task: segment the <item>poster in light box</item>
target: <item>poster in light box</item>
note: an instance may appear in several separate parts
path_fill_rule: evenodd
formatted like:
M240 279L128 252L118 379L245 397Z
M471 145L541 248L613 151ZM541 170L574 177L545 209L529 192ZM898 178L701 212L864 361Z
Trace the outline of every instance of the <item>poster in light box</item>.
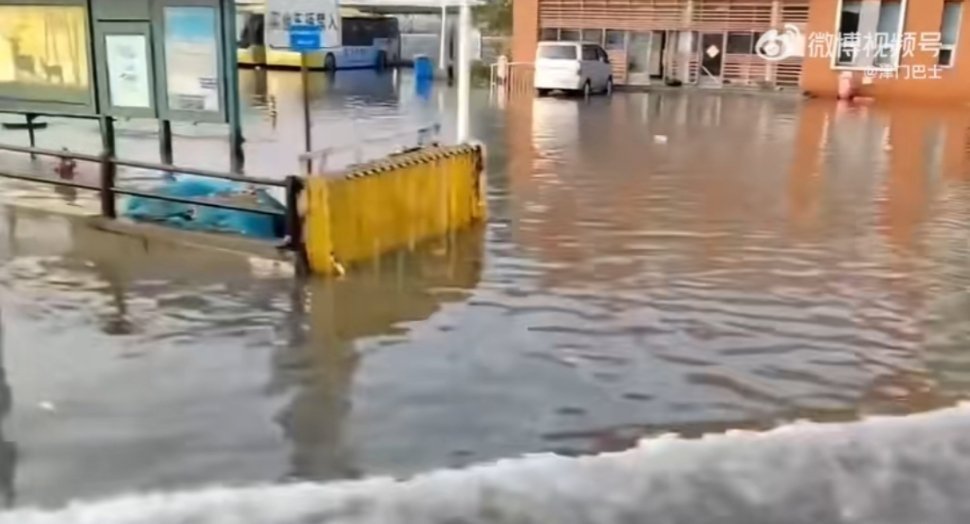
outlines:
M87 11L81 6L19 5L0 5L0 97L16 102L47 102L83 104L90 101L92 92L89 67Z
M165 51L168 99L169 110L178 111L217 112L221 110L219 87L220 76L219 65L218 25L215 9L207 7L168 7L164 9L165 27Z
M105 36L105 47L107 59L108 83L111 104L116 107L131 108L151 108L151 89L149 77L149 66L147 54L147 39L145 35L139 34L113 34Z

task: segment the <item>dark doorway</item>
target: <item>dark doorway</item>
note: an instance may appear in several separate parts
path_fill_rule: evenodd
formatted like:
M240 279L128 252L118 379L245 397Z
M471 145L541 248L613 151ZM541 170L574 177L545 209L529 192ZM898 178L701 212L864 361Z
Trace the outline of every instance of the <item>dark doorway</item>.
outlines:
M704 33L701 37L700 53L701 53L702 76L707 75L711 81L716 79L720 83L724 52L725 48L724 43L724 33Z

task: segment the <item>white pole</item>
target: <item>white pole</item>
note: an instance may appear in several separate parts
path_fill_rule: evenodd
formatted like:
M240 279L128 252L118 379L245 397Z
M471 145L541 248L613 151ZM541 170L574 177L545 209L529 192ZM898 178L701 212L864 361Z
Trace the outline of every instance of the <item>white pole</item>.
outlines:
M462 0L459 17L459 27L458 36L459 40L458 53L458 103L457 126L457 142L466 142L469 137L470 74L470 36L471 14L468 0Z
M447 6L444 0L442 0L441 11L440 45L439 52L438 69L443 72L446 68L447 56L446 44L447 40Z

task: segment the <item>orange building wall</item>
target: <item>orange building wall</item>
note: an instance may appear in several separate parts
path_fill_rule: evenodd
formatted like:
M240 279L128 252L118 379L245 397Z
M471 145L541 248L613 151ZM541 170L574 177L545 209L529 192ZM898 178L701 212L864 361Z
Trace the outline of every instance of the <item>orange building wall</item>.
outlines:
M894 98L917 99L946 102L959 101L970 101L970 13L970 3L964 3L959 39L957 43L954 64L951 68L943 69L939 79L906 79L906 66L900 69L898 78L874 78L871 85L862 85L860 95L878 98ZM831 68L831 57L805 57L801 84L803 91L822 96L836 96L841 70ZM944 0L909 0L905 15L904 32L940 32ZM814 32L835 33L840 0L813 0L805 34L810 36ZM924 65L930 68L937 64L937 57L930 51L922 52L918 45L913 57L901 57L900 64L904 66ZM861 77L862 72L854 73Z
M513 28L512 61L517 62L534 62L535 52L538 41L538 27L539 19L538 0L513 0Z

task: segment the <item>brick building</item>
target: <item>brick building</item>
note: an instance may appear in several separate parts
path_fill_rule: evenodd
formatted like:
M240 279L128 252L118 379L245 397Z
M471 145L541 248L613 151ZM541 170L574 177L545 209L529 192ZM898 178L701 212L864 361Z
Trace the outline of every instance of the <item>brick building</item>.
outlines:
M851 71L862 85L862 92L880 96L970 100L970 54L958 52L961 47L970 44L962 23L963 1L952 0L514 0L513 61L532 62L538 40L580 40L601 43L611 56L617 84L640 85L663 82L697 85L703 87L737 86L791 88L831 96L838 91L840 73ZM848 34L862 38L878 34L901 43L905 34L936 35L937 46L919 46L909 54L899 48L874 54L844 43ZM755 53L756 43L765 32L793 30L803 35L798 52L777 61L766 60ZM819 35L831 35L828 49L805 44ZM931 69L934 73L924 78L912 78L913 67Z

